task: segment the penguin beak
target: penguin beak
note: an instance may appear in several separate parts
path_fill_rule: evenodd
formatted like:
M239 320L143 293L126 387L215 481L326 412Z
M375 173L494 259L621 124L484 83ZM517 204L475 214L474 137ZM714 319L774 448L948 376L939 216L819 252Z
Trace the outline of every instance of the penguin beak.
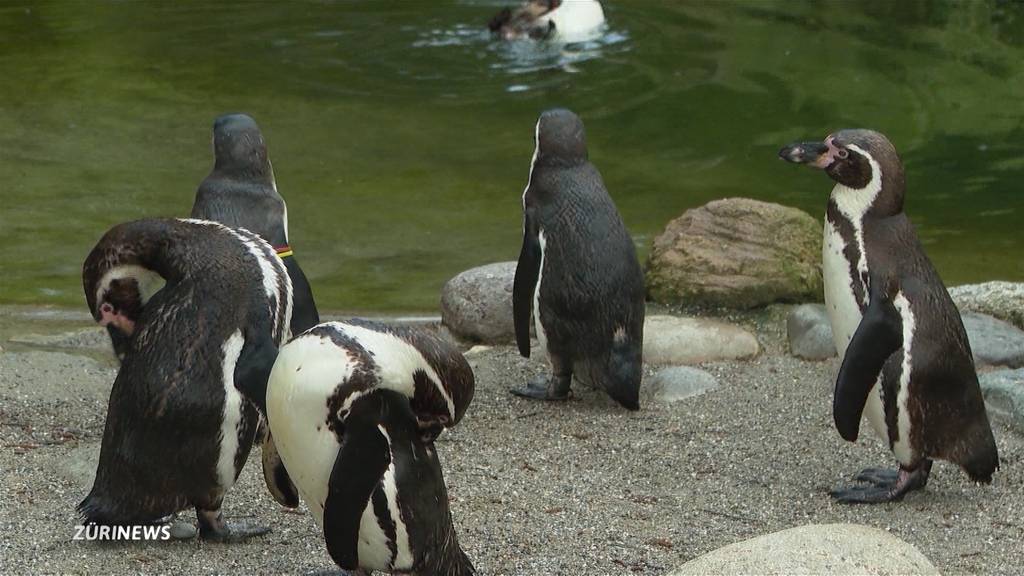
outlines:
M779 153L779 157L789 162L809 165L817 168L824 169L833 161L828 143L824 142L800 142L791 144L781 149Z

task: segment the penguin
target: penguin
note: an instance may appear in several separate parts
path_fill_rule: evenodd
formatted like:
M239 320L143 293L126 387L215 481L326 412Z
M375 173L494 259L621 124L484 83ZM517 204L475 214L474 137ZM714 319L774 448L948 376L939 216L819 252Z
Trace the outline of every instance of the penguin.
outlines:
M822 169L835 181L826 209L823 249L824 296L836 347L842 361L835 386L832 415L841 437L850 442L857 440L862 413L892 451L899 464L897 471L873 468L862 471L855 479L861 484L834 490L831 496L844 503L874 503L900 500L909 492L925 488L935 458L958 464L974 482L989 483L1000 462L972 358L970 345L959 313L903 210L905 187L904 169L894 147L884 135L867 129L838 131L821 142L794 143L779 151L782 159Z
M359 320L322 323L282 346L268 381L249 379L251 386L242 391L263 410L285 466L324 535L326 547L333 560L344 570L385 570L404 574L465 576L475 573L471 562L459 546L448 505L448 498L434 441L443 430L460 422L474 393L474 375L464 357L452 345L427 332Z
M274 246L276 253L284 262L291 280L294 298L291 333L296 335L319 323L319 317L310 285L295 256L289 242L287 208L286 203L278 191L263 135L253 118L245 114L226 114L215 119L213 130L214 167L198 187L191 213L192 218L219 222L233 228L244 228L257 234Z
M83 264L83 287L90 312L100 325L114 327L122 336L124 355L111 392L94 486L77 508L86 524L123 525L155 523L190 506L196 510L201 538L216 541L237 541L270 531L265 527L226 523L221 512L222 500L235 483L252 447L259 417L256 407L237 390L251 379L267 380L278 348L289 336L292 296L288 272L269 244L254 233L213 222L188 219L144 219L115 226L102 237Z
M535 149L523 201L523 241L513 284L513 312L517 345L522 356L530 358L530 322L532 318L541 347L546 349L553 375L529 383L525 388L511 390L515 394L530 399L567 400L573 375L604 391L629 410L638 410L642 367L643 326L645 313L643 276L632 240L596 168L589 162L583 123L577 115L567 109L554 109L542 113L535 127Z
M488 25L490 31L502 39L507 40L522 38L541 39L555 39L565 42L583 41L592 38L606 22L602 7L598 0L527 0L517 8L505 8L492 18Z

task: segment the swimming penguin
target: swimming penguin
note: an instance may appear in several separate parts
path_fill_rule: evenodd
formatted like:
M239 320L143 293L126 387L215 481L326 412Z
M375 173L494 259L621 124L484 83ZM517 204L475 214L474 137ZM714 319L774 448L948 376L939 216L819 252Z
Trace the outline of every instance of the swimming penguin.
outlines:
M864 484L834 491L831 495L843 502L879 502L900 500L908 492L925 487L934 458L959 464L973 481L988 483L999 465L998 456L961 317L904 212L904 170L893 146L883 134L868 130L843 130L827 137L824 142L795 143L780 150L782 159L822 169L837 183L831 193L826 212L823 251L824 295L837 349L843 360L834 390L833 417L842 438L856 441L863 412L874 429L888 444L899 462L899 471L867 469L856 478Z
M222 499L235 483L251 449L259 417L256 407L239 393L238 387L252 386L251 379L267 381L279 345L288 339L292 297L288 273L270 245L254 233L200 220L148 219L117 225L104 235L83 265L83 285L90 312L100 325L113 326L124 335L125 353L111 392L97 472L91 493L77 506L86 523L125 525L154 523L189 506L195 507L203 539L233 541L268 532L269 528L226 523L221 514Z
M555 39L566 42L575 42L589 39L600 30L605 21L603 10L599 0L527 0L518 8L505 8L492 18L488 25L491 32L506 40L526 37L534 39Z
M285 201L278 192L263 136L257 124L250 116L243 114L229 114L216 118L213 129L214 167L198 188L191 213L192 218L216 221L233 228L244 228L256 233L272 245L285 264L292 283L294 299L291 332L295 336L320 322L310 285L296 259L289 243L287 208Z
M433 441L442 430L459 422L474 394L474 376L467 362L455 348L438 337L423 331L355 320L325 323L314 327L281 348L268 382L249 380L253 386L243 391L263 409L287 470L323 531L330 557L344 570L381 570L420 575L473 575L473 566L459 546L452 523L444 481Z
M568 397L573 375L605 391L626 408L637 410L642 371L643 324L645 312L643 276L631 238L596 168L589 162L583 124L579 117L567 109L552 109L541 114L535 129L536 146L526 189L523 194L524 238L514 280L513 309L517 344L522 355L530 357L529 325L532 317L541 346L547 349L553 375L530 383L526 388L512 391L519 396L559 401Z

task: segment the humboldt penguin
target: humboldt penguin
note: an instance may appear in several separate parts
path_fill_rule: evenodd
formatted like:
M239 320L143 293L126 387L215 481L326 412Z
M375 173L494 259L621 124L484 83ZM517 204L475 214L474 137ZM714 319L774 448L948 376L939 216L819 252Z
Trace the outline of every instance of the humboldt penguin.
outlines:
M973 481L988 483L1000 464L962 319L903 209L905 182L903 166L891 142L881 133L863 129L840 131L819 142L794 143L780 150L780 158L824 170L836 183L828 200L824 228L823 259L824 295L838 353L842 360L834 392L833 415L839 434L850 442L857 440L862 413L893 452L900 465L897 471L869 468L856 477L861 484L835 490L831 495L842 502L880 502L901 500L906 493L925 487L934 458L959 464Z
M382 570L418 575L473 575L473 566L458 544L434 441L444 428L458 424L472 398L475 378L465 358L447 342L428 332L357 320L319 324L282 347L268 381L250 380L252 387L242 390L263 409L284 464L324 535L326 546L333 560L345 570Z
M603 10L599 0L527 0L515 8L504 8L489 21L488 28L492 33L505 40L521 38L542 39L555 39L565 42L575 42L589 39L600 30L605 21Z
M552 370L551 376L531 382L525 388L512 390L517 395L534 399L561 400L568 398L573 375L590 385L603 390L628 409L638 409L642 367L643 328L645 311L643 277L632 239L596 168L589 162L583 123L577 115L563 108L543 112L535 127L535 147L528 183L523 195L523 243L514 279L513 294L514 327L520 354L530 357L530 322L532 318L541 347L546 349Z
M287 205L278 191L263 135L255 121L246 114L228 114L216 118L213 128L214 167L198 188L191 213L192 218L216 221L234 228L244 228L259 235L273 246L277 254L284 262L292 283L294 299L294 307L291 324L291 334L297 335L320 322L310 285L300 266L289 243Z
M254 233L200 220L148 219L117 225L105 234L86 259L83 268L83 286L90 311L99 325L113 326L124 335L124 357L111 391L96 477L91 492L77 507L85 522L107 525L152 524L190 506L195 508L202 537L209 540L234 541L268 532L269 528L226 523L221 513L222 500L235 482L247 458L256 433L259 415L255 406L241 395L237 387L253 386L251 379L266 381L280 345L288 338L292 299L289 275L269 244Z

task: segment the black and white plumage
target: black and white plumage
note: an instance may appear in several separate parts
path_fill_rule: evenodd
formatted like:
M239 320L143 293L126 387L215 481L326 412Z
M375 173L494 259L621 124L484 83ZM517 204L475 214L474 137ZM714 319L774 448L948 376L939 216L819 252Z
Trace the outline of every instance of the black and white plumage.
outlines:
M536 145L528 184L523 196L524 238L514 280L513 308L516 337L521 355L530 357L529 321L533 320L541 346L546 349L553 370L552 377L512 392L525 397L562 400L568 396L573 375L608 394L628 409L637 409L642 372L643 323L645 314L643 276L631 238L596 168L588 160L583 123L572 111L557 109L542 113L535 130Z
M226 525L220 513L221 502L242 469L252 445L259 417L256 407L235 388L251 379L267 380L278 346L289 337L291 290L288 275L271 246L254 233L200 220L148 219L117 225L104 235L83 265L83 285L90 310L99 324L113 327L121 335L122 363L111 392L97 472L92 490L78 507L86 522L105 524L134 524L154 522L192 505L196 509L202 536L212 539L236 539L260 533L267 529Z
M857 477L866 484L836 491L832 495L847 502L875 502L901 499L906 492L924 487L934 458L959 464L973 481L988 482L1000 464L962 320L939 275L931 263L903 209L905 183L903 167L893 146L882 134L868 130L842 130L819 142L796 143L780 151L781 158L823 169L837 183L831 193L826 213L823 252L825 300L838 352L843 359L836 386L832 413L842 438L855 442L864 413L875 431L886 440L901 466L897 473L870 468Z
M259 235L273 246L284 262L292 283L294 298L291 333L297 335L320 322L310 285L293 253L289 240L287 205L278 191L262 133L254 120L246 114L228 114L216 119L213 129L214 167L198 188L191 213L192 218L216 221L233 228L244 228Z
M601 4L598 0L525 0L522 4L514 8L504 8L489 21L488 27L491 32L505 40L523 38L540 39L554 39L564 42L577 42L591 39L599 33L605 22L604 13Z
M472 575L473 566L459 547L450 515L446 490L433 441L443 428L457 424L474 395L473 371L458 351L436 335L423 331L354 320L319 324L282 347L266 387L244 391L262 405L284 465L324 533L327 550L338 565L346 570L382 570L421 575Z

